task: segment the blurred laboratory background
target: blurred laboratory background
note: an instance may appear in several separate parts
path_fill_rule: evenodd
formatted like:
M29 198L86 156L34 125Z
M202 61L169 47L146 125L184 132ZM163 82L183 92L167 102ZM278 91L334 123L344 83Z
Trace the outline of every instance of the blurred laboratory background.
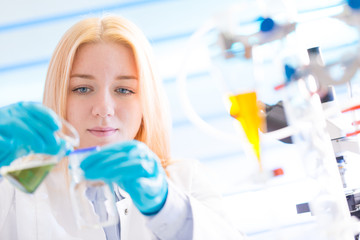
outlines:
M299 69L297 79L302 79L300 75L318 71L296 59L289 59L286 71L279 63L283 63L287 52L303 49L312 49L322 56L322 66L346 59L360 61L346 54L347 49L353 54L358 50L359 28L360 18L355 18L353 25L334 17L343 13L351 1L329 0L258 1L248 0L80 0L73 1L17 0L2 0L0 10L0 107L20 101L32 101L41 102L47 67L52 53L64 32L73 24L84 17L111 14L122 15L137 24L144 32L152 44L169 101L172 115L172 151L174 158L200 159L209 174L210 180L224 196L224 207L230 219L252 239L329 239L325 233L312 233L317 229L316 208L309 205L319 189L313 186L314 176L303 161L306 156L296 151L296 144L285 143L274 138L263 136L261 162L251 158L248 143L242 140L240 126L231 116L219 82L214 77L214 67L209 57L212 53L211 44L213 30L206 31L207 24L216 22L221 29L228 29L237 36L254 36L245 40L250 46L238 46L239 41L229 38L232 42L229 48L233 54L247 52L247 47L262 44L268 38L254 34L258 32L271 32L272 25L266 25L264 19L282 19L282 15L287 15L286 20L278 24L286 27L274 38L281 39L276 53L274 45L257 50L265 56L257 63L255 70L249 71L249 66L240 75L242 79L262 79L259 99L270 108L278 106L282 93L273 90L295 78L288 74ZM344 160L343 150L331 153L339 159L335 159L333 165L347 171L347 179L343 186L344 202L349 192L358 189L360 164L350 158ZM359 77L354 73L351 80L354 84L350 94L348 83L335 85L333 94L343 102L347 102L356 93L355 84ZM341 79L344 65L327 71L334 78ZM257 24L257 30L247 35L243 29L250 23ZM296 46L290 44L291 38L286 38L289 32L296 32ZM227 19L234 11L237 18ZM237 31L229 28L233 25L237 25ZM284 119L284 113L279 112L279 118ZM292 107L297 107L296 103L290 101ZM292 118L298 118L296 110ZM230 67L227 71L237 71ZM342 177L339 170L338 180ZM200 126L204 121L208 125ZM196 111L196 116L190 114Z

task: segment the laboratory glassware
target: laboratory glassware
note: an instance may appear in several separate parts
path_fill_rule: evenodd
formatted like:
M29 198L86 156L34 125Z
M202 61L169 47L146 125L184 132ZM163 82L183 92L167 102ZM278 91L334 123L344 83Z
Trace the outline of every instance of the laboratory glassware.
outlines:
M261 135L259 131L266 132L264 109L266 101L261 95L259 88L272 90L276 83L269 87L269 81L258 82L262 80L268 80L259 78L259 69L263 68L263 60L258 57L262 51L253 50L270 42L277 42L294 30L295 24L290 18L290 14L280 14L276 11L289 12L281 1L274 1L278 6L275 11L270 7L265 7L257 2L235 5L206 22L191 38L187 50L190 55L198 45L206 46L211 64L210 71L212 78L217 80L225 100L224 102L230 114L240 125L237 136L231 136L215 129L203 120L198 115L192 108L191 104L186 95L185 83L187 62L183 63L182 70L177 79L181 98L184 109L190 120L210 134L214 134L218 137L232 139L240 144L249 159L257 159L260 171L262 171L261 152ZM261 66L254 70L254 56L256 56L256 63ZM279 50L283 47L281 43L276 45ZM269 17L275 15L274 20ZM187 61L191 58L187 55ZM266 48L273 48L272 46Z
M229 78L240 79L245 77L240 73L251 72L253 67L259 66L258 70L264 67L268 61L273 62L273 59L278 57L284 61L280 63L280 70L285 72L285 76L281 76L280 80L286 79L284 86L278 94L282 93L289 126L283 131L276 131L278 136L282 135L282 137L294 136L294 146L300 152L296 152L297 156L301 156L304 171L310 179L311 184L309 190L315 190L310 201L311 211L316 221L314 231L322 237L316 239L351 239L352 222L347 207L331 143L325 128L325 121L319 95L315 92L309 91L309 85L319 72L323 73L323 66L317 66L316 70L311 64L304 68L298 68L301 70L305 69L306 74L301 74L299 79L294 79L301 71L291 74L291 66L300 66L306 54L303 48L292 47L299 52L276 54L273 48L277 43L280 47L283 38L287 38L287 34L293 30L295 25L291 23L276 26L275 31L256 32L248 35L239 32L247 27L237 19L226 19L231 14L227 13L219 17L227 20L217 28L218 23L209 21L190 38L188 46L206 44L204 35L218 32L218 38L212 38L213 42L209 49L212 60L219 60L214 64L217 69L214 75L216 79L226 78L226 82ZM186 95L185 84L188 57L183 64L183 71L179 74L178 79L180 94L184 109L191 121L208 133L217 133L214 135L223 136L215 131L199 117L193 109ZM273 74L263 74L259 77L259 71L254 71L254 77L247 73L245 78L257 81L262 80L273 79ZM236 16L245 16L252 12L243 8ZM270 59L263 55L265 51L270 49ZM255 90L257 100L262 100L261 94ZM241 57L245 67L245 71L241 71ZM259 86L263 88L267 81L262 81ZM277 134L266 133L265 136L274 136ZM260 20L252 22L256 25ZM189 48L189 54L194 50ZM321 76L320 80L327 80ZM229 112L234 115L235 110ZM229 87L230 90L237 88ZM283 63L288 63L284 67ZM267 44L271 42L275 44Z
M71 175L71 183L70 190L71 198L75 211L76 219L77 223L80 228L94 228L111 226L118 223L119 217L115 203L115 194L112 186L100 180L89 180L85 179L83 170L80 167L81 161L90 154L100 150L100 147L91 147L89 148L77 149L70 153L69 158L69 163Z
M56 155L45 154L41 153L35 153L31 152L25 156L16 159L8 166L3 166L0 170L0 175L11 183L20 190L26 193L33 193L39 186L48 174L61 159L66 156L67 152L77 146L79 142L78 134L71 124L69 124L65 119L60 118L61 124L61 129L54 133L57 137L62 138L65 142L65 147L59 151Z

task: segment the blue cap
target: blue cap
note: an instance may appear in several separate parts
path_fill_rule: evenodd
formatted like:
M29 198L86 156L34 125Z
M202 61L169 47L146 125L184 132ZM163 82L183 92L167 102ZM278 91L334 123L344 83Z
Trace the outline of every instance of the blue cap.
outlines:
M269 18L264 18L266 19L263 19L262 23L261 21L260 30L263 32L267 32L271 31L274 27L275 25L275 21L274 23L273 19Z
M285 67L286 82L290 82L292 77L296 72L296 69L293 67L287 64L285 64L284 69Z
M356 10L360 9L360 0L349 0L347 1L349 6L353 9L357 9Z

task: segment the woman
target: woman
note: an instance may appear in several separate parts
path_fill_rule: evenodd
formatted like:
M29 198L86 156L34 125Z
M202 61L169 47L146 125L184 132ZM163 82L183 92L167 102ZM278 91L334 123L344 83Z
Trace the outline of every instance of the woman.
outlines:
M62 161L33 195L23 193L15 189L6 181L0 182L1 195L0 200L0 239L182 239L244 239L243 235L234 228L221 216L220 197L209 188L198 170L198 164L193 161L170 161L168 108L165 104L164 94L154 67L150 46L140 30L130 22L120 17L109 16L101 18L91 18L80 21L67 31L56 48L49 66L45 87L43 104L53 111L33 103L18 103L0 109L0 165L9 165L13 159L29 152L55 154L64 148L64 142L52 134L60 128L59 120L56 114L71 123L80 135L80 148L102 145L102 149L86 158L81 165L87 179L101 179L115 184L116 204L120 219L120 224L102 229L80 229L76 226L69 194L69 184L68 163L66 159Z

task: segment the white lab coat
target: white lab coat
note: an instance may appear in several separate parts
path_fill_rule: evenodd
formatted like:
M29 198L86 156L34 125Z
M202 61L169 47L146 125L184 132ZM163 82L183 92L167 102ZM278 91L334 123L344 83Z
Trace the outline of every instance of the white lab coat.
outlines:
M41 240L55 239L67 240L84 239L89 240L94 239L98 240L105 239L105 235L102 229L85 229L79 230L76 224L71 203L70 202L69 193L64 175L60 172L52 171L43 183L34 194L27 194L17 190L5 180L0 182L0 239ZM188 160L184 161L178 161L170 165L167 169L170 176L169 182L189 197L193 218L193 239L199 240L206 239L246 239L241 233L225 220L221 214L221 198L212 190L210 185L204 184L204 177L198 170L200 165L195 161ZM120 189L118 189L125 198L116 203L120 217L121 231L121 240L148 240L157 238L147 226L148 218L142 215L136 208L127 194ZM164 224L163 228L166 229L166 224Z

